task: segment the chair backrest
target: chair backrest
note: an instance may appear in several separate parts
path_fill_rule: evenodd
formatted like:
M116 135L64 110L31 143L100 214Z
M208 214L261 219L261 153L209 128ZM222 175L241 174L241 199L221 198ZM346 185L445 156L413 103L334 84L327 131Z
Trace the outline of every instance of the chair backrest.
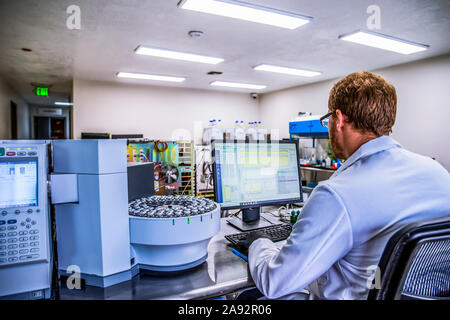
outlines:
M381 287L370 290L368 300L431 299L450 299L450 213L448 218L409 225L394 234L388 242L379 263L379 270L381 277Z

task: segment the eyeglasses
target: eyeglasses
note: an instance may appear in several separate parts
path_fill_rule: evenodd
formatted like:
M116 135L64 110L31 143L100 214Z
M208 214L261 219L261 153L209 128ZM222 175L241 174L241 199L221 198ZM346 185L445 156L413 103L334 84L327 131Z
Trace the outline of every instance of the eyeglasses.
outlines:
M328 113L320 118L320 122L323 127L328 128L329 126L329 122L328 118L333 114L335 113L334 111L329 113Z

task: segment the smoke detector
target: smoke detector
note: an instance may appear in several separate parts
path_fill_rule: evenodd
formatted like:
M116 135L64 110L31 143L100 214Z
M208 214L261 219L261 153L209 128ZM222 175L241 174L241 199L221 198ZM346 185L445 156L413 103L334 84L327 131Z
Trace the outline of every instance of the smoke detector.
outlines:
M203 36L203 32L202 31L198 31L192 30L194 31L191 31L188 33L191 38L201 38L199 37Z

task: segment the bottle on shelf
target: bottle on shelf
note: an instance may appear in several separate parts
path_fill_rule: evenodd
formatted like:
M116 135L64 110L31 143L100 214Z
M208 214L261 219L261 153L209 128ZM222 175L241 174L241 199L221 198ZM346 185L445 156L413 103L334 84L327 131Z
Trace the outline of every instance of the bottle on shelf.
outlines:
M258 140L258 135L257 126L256 122L251 122L250 129L249 128L250 138L253 140Z
M267 129L264 129L262 126L262 122L260 121L258 121L257 128L257 139L260 140L266 140L267 133Z
M245 130L246 140L247 138L251 140L252 139L251 136L251 122L248 122L246 127Z
M325 160L325 166L326 168L330 168L331 166L331 159L327 156Z
M240 121L237 120L235 123L234 138L237 140L245 140L245 132L244 123L242 120Z

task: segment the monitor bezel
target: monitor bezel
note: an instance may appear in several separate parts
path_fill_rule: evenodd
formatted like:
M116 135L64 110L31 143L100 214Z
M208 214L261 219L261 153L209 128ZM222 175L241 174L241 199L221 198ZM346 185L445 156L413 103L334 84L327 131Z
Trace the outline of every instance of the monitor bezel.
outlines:
M211 155L213 171L214 183L214 201L220 205L222 210L243 209L254 208L258 207L271 206L280 206L288 204L301 203L303 202L302 181L301 170L300 163L298 155L298 149L299 145L297 140L228 140L216 139L211 141ZM216 143L228 143L232 144L241 143L272 143L289 144L293 144L296 146L295 148L297 163L299 182L300 198L293 198L280 201L280 199L275 200L271 201L257 202L253 204L232 206L228 206L218 203L218 196L217 192L218 188L217 183L217 173L216 164L215 149Z

